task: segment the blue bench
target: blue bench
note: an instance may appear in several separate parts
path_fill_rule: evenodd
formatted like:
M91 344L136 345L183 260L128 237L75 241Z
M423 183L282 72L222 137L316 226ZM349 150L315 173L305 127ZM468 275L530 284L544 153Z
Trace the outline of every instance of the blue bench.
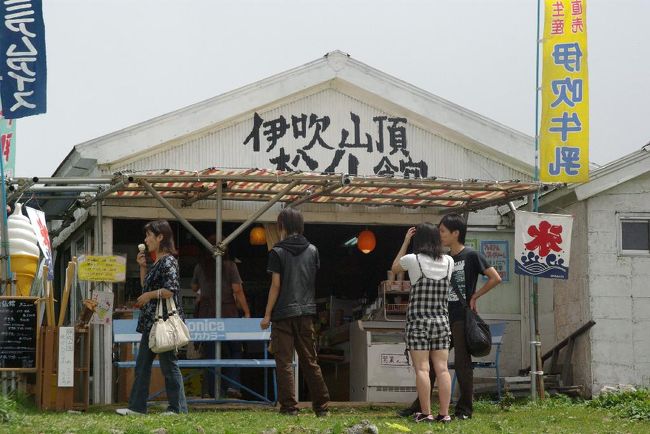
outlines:
M277 400L277 387L275 367L275 360L268 356L267 344L270 339L270 329L261 330L259 325L262 318L223 318L219 319L188 319L186 323L190 332L191 342L257 341L262 341L264 359L180 359L178 363L180 368L208 368L212 369L236 367L243 368L264 368L264 395L260 394L224 375L217 371L220 378L246 391L257 398L261 403L274 404ZM141 334L136 332L137 320L113 320L113 340L115 344L133 344L133 360L119 361L114 361L116 368L134 368L137 349L141 340ZM268 396L268 369L272 369L274 397L272 401ZM150 400L161 394L161 391L149 396ZM224 401L214 400L208 400L212 402L233 402L233 400ZM159 368L159 361L155 360L153 366ZM197 374L190 374L184 378L186 380ZM192 402L208 402L204 400L195 400Z
M506 327L506 322L501 322L499 323L491 323L489 326L492 338L492 347L496 350L491 353L494 353L494 358L490 360L489 356L472 361L472 368L487 369L494 369L496 374L497 399L501 402L502 388L503 388L501 375L500 374L500 356L503 337ZM451 393L453 397L457 377L456 373L454 372ZM448 364L449 369L455 369L453 362Z

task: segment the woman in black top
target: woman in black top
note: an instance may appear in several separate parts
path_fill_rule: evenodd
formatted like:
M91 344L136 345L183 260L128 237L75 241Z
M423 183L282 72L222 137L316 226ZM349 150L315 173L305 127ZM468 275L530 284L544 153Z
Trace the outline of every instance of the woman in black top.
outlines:
M140 277L143 291L136 301L136 306L140 307L141 311L138 321L137 330L142 336L136 361L135 372L135 377L130 396L128 408L118 409L118 414L125 415L137 415L146 413L152 365L156 355L149 347L149 333L154 323L158 299L174 297L179 316L184 319L180 297L178 262L172 255L176 252L171 228L168 222L164 220L157 220L144 225L145 236L144 240L148 251L155 252L155 261L151 268L147 271L145 252L138 253L137 259L140 269ZM160 367L164 375L166 392L168 403L167 413L187 413L187 406L182 375L178 366L176 350L159 353ZM163 317L167 317L166 304L163 304Z

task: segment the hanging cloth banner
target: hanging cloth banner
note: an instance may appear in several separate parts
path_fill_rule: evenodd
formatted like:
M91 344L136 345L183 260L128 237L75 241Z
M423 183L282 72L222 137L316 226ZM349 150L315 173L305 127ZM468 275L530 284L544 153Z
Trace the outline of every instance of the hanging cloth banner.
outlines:
M515 274L558 279L568 279L573 217L569 215L547 214L517 211L515 215Z
M545 0L545 20L543 44L542 111L540 135L540 180L547 182L587 182L589 178L589 109L587 55L586 0Z
M0 25L0 51L2 55L0 65L0 73L2 80L0 87L0 94L5 119L14 119L30 116L46 112L46 88L47 76L44 23L42 13L42 0L0 0L3 20L3 25Z
M54 280L54 264L50 239L48 230L46 224L46 217L44 212L30 207L25 207L33 229L37 237L38 244L44 255L48 269L48 280Z
M5 119L1 110L0 112L0 137L2 148L2 155L4 166L4 176L8 178L13 178L15 174L16 143L16 121L11 119Z

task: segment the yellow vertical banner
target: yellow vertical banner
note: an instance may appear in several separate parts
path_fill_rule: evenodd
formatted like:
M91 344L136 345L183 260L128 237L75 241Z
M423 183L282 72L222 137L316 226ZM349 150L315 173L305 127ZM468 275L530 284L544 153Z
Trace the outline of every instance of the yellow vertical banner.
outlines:
M543 51L542 92L542 113L540 133L540 181L557 182L586 182L589 178L589 110L587 54L586 0L545 0Z

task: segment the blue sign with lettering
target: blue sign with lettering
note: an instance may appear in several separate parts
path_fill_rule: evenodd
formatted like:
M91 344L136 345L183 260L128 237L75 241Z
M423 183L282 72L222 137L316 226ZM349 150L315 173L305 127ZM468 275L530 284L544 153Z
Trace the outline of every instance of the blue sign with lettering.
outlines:
M38 114L46 112L46 88L47 76L44 23L42 13L42 0L1 0L3 25L0 26L0 50L2 54L0 65L0 73L2 80L0 86L0 95L5 119L15 119Z

